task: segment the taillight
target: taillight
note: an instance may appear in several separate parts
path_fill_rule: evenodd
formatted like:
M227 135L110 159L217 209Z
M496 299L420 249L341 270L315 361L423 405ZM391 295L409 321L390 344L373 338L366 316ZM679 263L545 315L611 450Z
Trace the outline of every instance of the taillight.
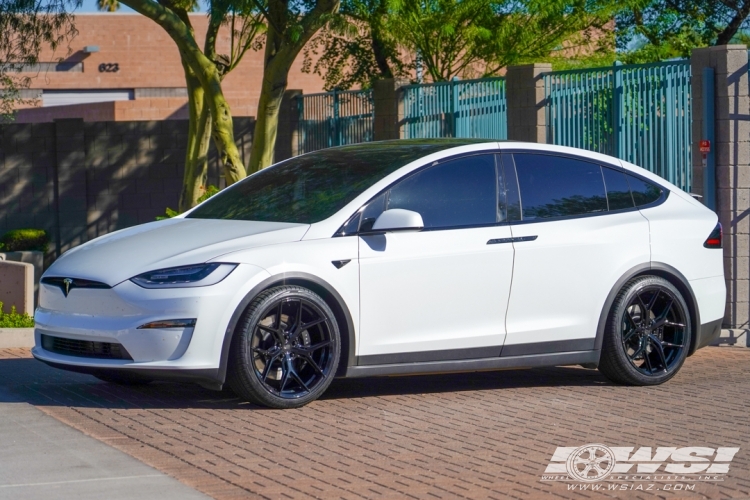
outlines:
M721 224L718 222L716 226L708 237L704 244L704 247L709 248L722 248L722 237L723 233Z

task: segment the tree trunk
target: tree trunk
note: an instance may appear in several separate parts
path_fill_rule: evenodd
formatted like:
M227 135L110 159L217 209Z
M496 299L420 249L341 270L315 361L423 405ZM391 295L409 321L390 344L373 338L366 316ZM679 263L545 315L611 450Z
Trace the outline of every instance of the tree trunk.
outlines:
M285 54L279 54L279 49L283 42L282 38L269 29L267 36L264 61L264 72L252 146L250 162L248 170L251 174L273 164L278 125L279 113L282 99L287 86L288 73L294 61L294 57L290 57Z
M212 135L224 165L225 179L228 186L245 177L246 172L234 140L232 115L221 88L221 76L215 64L205 56L196 43L191 27L172 10L152 0L122 0L123 3L162 26L177 45L182 59L190 68L200 83L204 93L204 99L210 111ZM183 17L186 18L186 13L182 11Z
M205 94L198 79L187 64L183 61L188 91L189 125L189 131L182 191L179 203L179 212L183 212L197 205L199 198L205 193L207 185L208 161L208 153L211 136L210 110L205 100Z
M233 121L230 109L221 89L221 78L214 64L210 63L211 67L205 67L205 73L199 75L210 112L212 129L211 133L224 166L224 175L227 186L232 184L246 177L246 171L234 139Z
M384 79L390 79L394 78L393 72L388 61L389 50L390 48L384 40L384 32L383 22L387 15L387 7L386 0L380 0L377 6L375 16L372 17L370 30L371 38L371 45L377 66L380 73L379 78Z

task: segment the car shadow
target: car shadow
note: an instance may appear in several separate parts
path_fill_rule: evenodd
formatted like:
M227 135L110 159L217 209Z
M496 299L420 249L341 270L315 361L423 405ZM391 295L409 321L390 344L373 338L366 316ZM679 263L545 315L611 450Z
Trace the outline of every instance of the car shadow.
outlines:
M23 402L38 406L62 406L87 408L130 409L134 408L173 409L205 408L210 409L264 409L240 400L229 389L219 392L206 389L192 383L158 382L139 386L124 386L103 382L92 376L56 369L30 358L0 359L0 402ZM610 384L598 371L576 367L553 367L532 369L410 376L336 379L320 399L324 401L391 396L528 388L595 386Z

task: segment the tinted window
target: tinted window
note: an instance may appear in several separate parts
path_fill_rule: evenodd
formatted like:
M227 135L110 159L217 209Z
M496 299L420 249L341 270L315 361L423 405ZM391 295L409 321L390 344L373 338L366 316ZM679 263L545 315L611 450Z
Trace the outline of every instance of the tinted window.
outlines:
M426 155L445 148L451 144L434 141L410 142L404 141L403 145L393 144L388 147L373 145L357 145L320 151L294 158L259 172L214 196L187 216L188 218L269 221L300 223L314 223L330 217L366 189L385 176L410 162Z
M627 179L629 183L630 188L636 206L643 206L655 202L661 195L662 189L656 185L647 181L645 181L631 175L627 175Z
M522 214L523 220L530 220L587 214L607 211L607 200L600 166L596 164L568 158L548 155L519 153L513 155L515 162L521 197Z
M623 172L608 168L602 166L602 171L604 178L606 189L608 202L610 211L633 208L634 205L629 186L626 176Z
M495 155L479 155L457 159L430 167L409 177L396 185L388 192L387 209L399 208L415 211L421 214L426 228L434 228L490 224L498 221L498 203L496 190Z

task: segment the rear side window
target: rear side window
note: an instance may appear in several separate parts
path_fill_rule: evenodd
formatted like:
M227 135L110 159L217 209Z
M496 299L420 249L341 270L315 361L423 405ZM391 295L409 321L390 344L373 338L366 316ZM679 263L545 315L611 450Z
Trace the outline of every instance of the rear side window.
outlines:
M629 184L625 173L611 168L602 167L602 172L604 179L607 194L609 209L611 211L626 209L631 209L635 206L631 194Z
M421 213L425 228L440 228L494 224L501 218L497 193L498 182L496 177L495 154L463 157L433 166L412 175L391 188L387 195L386 209L404 209Z
M658 200L662 193L662 189L658 186L652 183L627 174L627 178L635 205L639 207L652 203Z
M515 163L520 193L523 220L544 219L604 212L608 210L606 191L600 165L565 157L528 153L517 153L513 155Z

